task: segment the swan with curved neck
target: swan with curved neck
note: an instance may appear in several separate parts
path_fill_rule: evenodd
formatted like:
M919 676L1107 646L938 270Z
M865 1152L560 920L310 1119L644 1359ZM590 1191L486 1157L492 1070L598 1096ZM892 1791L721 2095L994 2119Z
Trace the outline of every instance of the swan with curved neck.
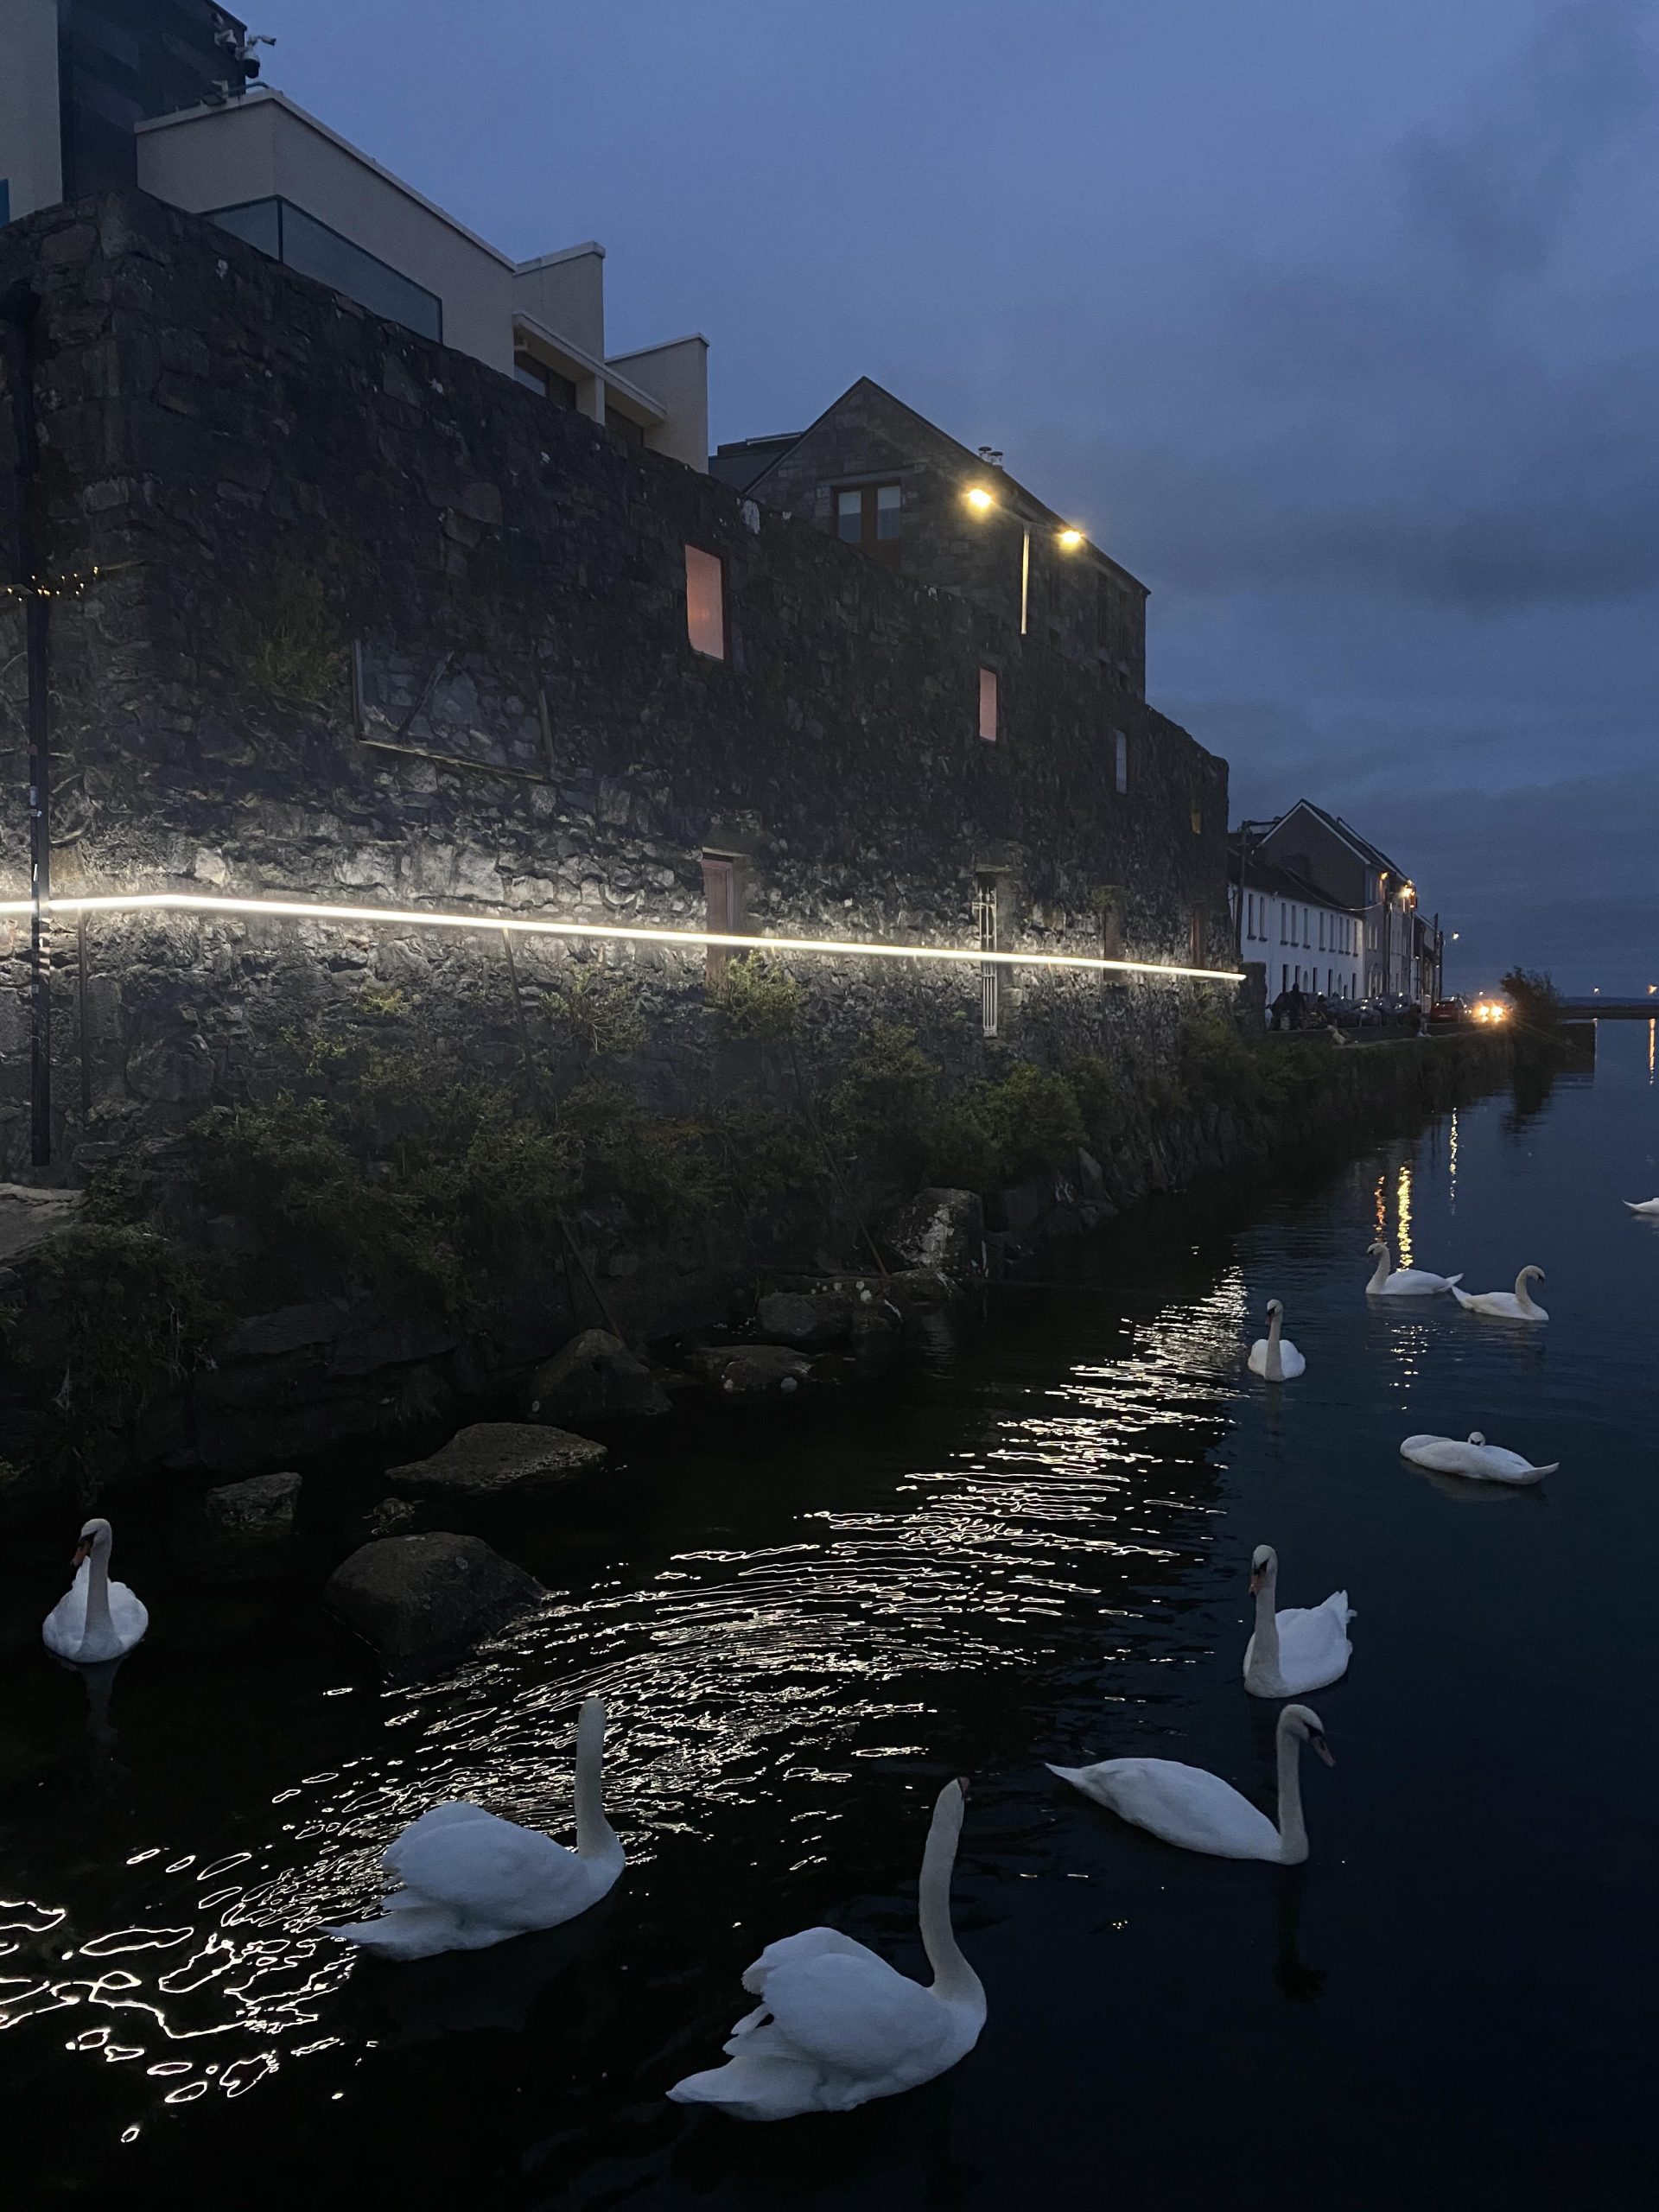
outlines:
M1211 1855L1296 1865L1306 1860L1309 1848L1301 1800L1300 1746L1306 1741L1327 1766L1335 1764L1318 1717L1306 1706L1288 1703L1279 1714L1276 1728L1278 1825L1229 1784L1211 1772L1173 1761L1132 1757L1110 1760L1077 1770L1051 1765L1050 1770L1119 1816L1180 1847Z
M94 1517L84 1523L72 1561L76 1579L42 1624L43 1642L57 1656L74 1663L94 1664L120 1657L133 1649L148 1630L147 1609L125 1584L110 1581L109 1566L113 1534L107 1520Z
M1484 1316L1533 1323L1544 1323L1550 1316L1530 1295L1530 1283L1545 1280L1543 1269L1535 1264L1522 1267L1516 1277L1513 1292L1497 1292L1471 1294L1454 1288L1453 1294L1462 1308Z
M1243 1681L1249 1694L1262 1698L1294 1697L1321 1688L1339 1679L1347 1670L1352 1650L1346 1629L1354 1617L1345 1590L1334 1592L1318 1607L1276 1610L1277 1554L1271 1546L1262 1545L1253 1554L1249 1589L1255 1600L1255 1627L1243 1656Z
M1247 1360L1249 1371L1274 1383L1299 1377L1306 1370L1306 1361L1295 1345L1281 1335L1283 1305L1277 1298L1269 1300L1266 1309L1268 1325L1268 1336L1253 1343Z
M433 1807L404 1828L383 1853L383 1867L401 1885L385 1897L380 1918L332 1927L324 1931L388 1956L407 1959L489 1947L518 1935L556 1926L577 1916L610 1891L624 1868L625 1853L603 1810L601 1764L607 1713L601 1700L585 1700L578 1720L575 1782L575 1849L572 1851L544 1834L498 1817L471 1802L457 1801Z
M928 2082L957 2063L976 2043L987 2014L983 1986L957 1943L950 1913L950 1882L963 1822L967 1783L948 1783L936 1802L922 1864L918 1897L919 1934L934 1979L926 1986L901 1975L869 1948L831 1929L815 1928L771 1944L743 1975L743 1987L762 2001L736 2025L725 2045L728 2064L686 2077L667 2093L676 2102L712 2105L735 2118L762 2122L812 2112L843 2112Z
M1488 1444L1483 1433L1471 1432L1466 1441L1430 1434L1410 1436L1400 1446L1402 1455L1409 1461L1435 1472L1455 1474L1474 1481L1497 1482L1520 1486L1534 1485L1559 1469L1560 1462L1535 1465L1517 1452Z
M1463 1280L1461 1274L1447 1276L1414 1268L1394 1268L1391 1246L1381 1238L1371 1243L1367 1251L1376 1261L1375 1270L1365 1289L1369 1297L1429 1295L1450 1290Z

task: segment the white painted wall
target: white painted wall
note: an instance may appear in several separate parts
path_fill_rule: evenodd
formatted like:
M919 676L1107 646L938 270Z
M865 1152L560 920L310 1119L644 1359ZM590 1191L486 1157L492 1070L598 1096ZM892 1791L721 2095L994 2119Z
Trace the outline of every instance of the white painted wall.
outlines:
M56 0L0 0L0 177L7 183L10 217L14 219L59 203L62 197Z
M604 359L604 247L592 241L518 266L513 272L512 308L566 339L596 362Z
M694 468L706 472L709 450L707 376L708 341L698 334L680 340L613 358L607 365L656 398L665 410L665 421L646 433L646 448L676 459Z
M1297 984L1309 995L1322 993L1328 997L1357 998L1363 995L1361 979L1364 958L1365 925L1363 917L1313 901L1296 901L1275 893L1247 887L1241 946L1243 960L1264 962L1267 969L1267 995L1269 1004L1283 988Z

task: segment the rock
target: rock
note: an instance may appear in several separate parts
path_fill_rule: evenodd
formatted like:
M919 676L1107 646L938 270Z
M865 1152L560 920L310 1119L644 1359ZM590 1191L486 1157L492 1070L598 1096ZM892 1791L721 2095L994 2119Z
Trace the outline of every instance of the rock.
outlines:
M351 1554L332 1574L325 1589L324 1601L331 1613L388 1659L401 1660L477 1641L543 1601L547 1594L539 1582L476 1538L445 1532L396 1535L372 1540Z
M1092 1197L1098 1197L1104 1188L1104 1173L1101 1164L1088 1150L1080 1147L1077 1154L1081 1187Z
M901 1309L938 1307L950 1303L957 1287L938 1270L918 1268L897 1271L887 1279L887 1294Z
M765 1338L798 1349L818 1349L841 1341L849 1334L855 1310L851 1299L836 1291L820 1291L807 1294L779 1291L763 1294L758 1303L758 1325Z
M418 1510L413 1502L408 1499L388 1497L379 1502L366 1517L365 1529L369 1538L381 1538L408 1531L416 1524Z
M935 1272L955 1283L982 1276L984 1224L982 1201L971 1192L945 1188L925 1189L885 1224L886 1242L906 1269Z
M604 1445L551 1426L486 1421L464 1427L439 1452L424 1459L387 1470L387 1481L394 1492L412 1496L495 1498L525 1489L570 1478L601 1465L609 1455Z
M232 1358L272 1357L315 1344L330 1342L348 1325L349 1308L344 1300L327 1300L277 1309L245 1319L232 1334L226 1351Z
M1046 1208L1052 1203L1052 1196L1035 1183L1027 1183L995 1193L999 1225L1014 1236L1027 1236L1034 1232Z
M671 1402L648 1366L614 1336L595 1328L582 1333L536 1370L529 1387L529 1411L534 1421L590 1421L618 1416L655 1416L671 1411Z
M724 1395L751 1396L793 1390L811 1374L811 1363L798 1351L784 1346L764 1344L738 1344L695 1349L686 1355L686 1364Z
M203 1566L217 1573L251 1578L281 1567L290 1548L302 1478L296 1472L288 1471L255 1477L211 1490L202 1499L198 1548Z
M1077 1212L1069 1206L1058 1205L1051 1207L1043 1217L1040 1226L1042 1235L1050 1239L1071 1236L1080 1233L1083 1224Z
M11 1260L76 1223L85 1207L84 1192L41 1188L0 1182L0 1261Z
M890 1312L873 1306L858 1311L853 1317L849 1346L855 1374L865 1378L885 1372L893 1363L900 1347L902 1331L900 1320Z

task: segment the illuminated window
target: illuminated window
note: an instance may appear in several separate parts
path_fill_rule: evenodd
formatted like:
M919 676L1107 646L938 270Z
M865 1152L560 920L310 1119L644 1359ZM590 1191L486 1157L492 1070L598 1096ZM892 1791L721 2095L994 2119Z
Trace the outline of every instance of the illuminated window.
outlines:
M723 563L720 557L690 545L685 547L687 620L690 642L695 650L709 657L722 660L728 656L723 598Z
M982 666L979 674L978 713L978 733L981 740L994 743L999 735L998 679L996 671Z
M1127 733L1120 729L1114 732L1115 763L1115 782L1117 793L1127 794L1128 788L1128 745Z
M1202 834L1203 821L1202 810L1200 803L1195 800L1191 806L1191 827L1194 835Z
M902 504L901 486L896 483L844 488L836 492L836 533L842 542L854 544L892 565L898 564Z

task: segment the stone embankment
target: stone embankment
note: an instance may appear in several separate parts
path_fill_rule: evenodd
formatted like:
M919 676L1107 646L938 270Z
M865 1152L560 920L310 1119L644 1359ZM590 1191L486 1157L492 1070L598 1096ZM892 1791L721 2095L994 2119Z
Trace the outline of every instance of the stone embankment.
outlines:
M1012 1096L1022 1117L986 1159L1026 1162L1023 1179L931 1184L900 1199L865 1170L856 1187L840 1180L765 1261L730 1236L711 1251L665 1228L656 1252L639 1215L623 1220L598 1201L551 1216L565 1239L556 1262L539 1238L501 1248L480 1281L450 1270L448 1251L421 1249L403 1274L308 1217L299 1253L278 1235L283 1205L256 1205L252 1185L276 1168L253 1159L241 1216L174 1158L124 1224L108 1220L111 1184L81 1193L1 1191L0 1522L21 1523L146 1489L168 1501L200 1485L178 1550L183 1566L233 1580L289 1573L315 1484L323 1507L348 1452L354 1478L380 1481L383 1503L354 1522L363 1544L330 1584L330 1609L389 1656L405 1659L502 1620L537 1587L481 1543L515 1502L605 1482L609 1448L639 1426L673 1420L681 1406L777 1406L864 1382L891 1370L916 1317L1007 1274L1041 1270L1052 1247L1099 1230L1128 1205L1289 1147L1338 1151L1495 1086L1508 1072L1507 1041L1485 1036L1344 1052L1319 1043L1268 1053L1212 1034L1162 1092L1090 1106L1091 1074L1016 1068L976 1103L983 1120ZM961 1128L933 1138L935 1158L974 1156ZM624 1275L607 1268L607 1236L643 1255ZM394 1243L407 1221L394 1209L368 1217ZM282 1204L294 1205L295 1162L282 1154Z

